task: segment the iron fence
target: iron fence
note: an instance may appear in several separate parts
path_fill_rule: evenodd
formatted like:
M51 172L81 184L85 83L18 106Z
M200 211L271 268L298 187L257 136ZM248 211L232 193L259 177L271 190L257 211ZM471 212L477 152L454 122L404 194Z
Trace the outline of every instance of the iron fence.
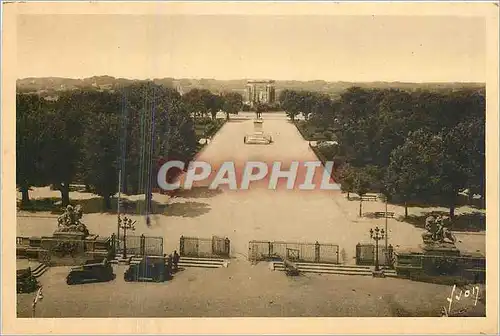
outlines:
M116 239L116 235L113 235L112 238L113 242L113 246L115 247L116 254L122 254L126 245L126 249L127 255L144 256L163 256L163 237L140 235L142 236L132 235L126 235L126 244L123 240L123 238L119 240Z
M272 241L250 241L248 257L250 261L260 261L273 259L277 258L281 259L285 258L294 261L313 262L332 263L339 264L339 246L335 244L320 244L319 242L313 243L294 242Z
M229 258L230 254L230 240L226 237L220 237L214 236L210 238L188 237L180 236L180 256L189 257L220 257Z
M375 265L375 244L362 244L358 243L356 246L356 265ZM379 265L384 266L394 266L394 250L392 245L388 245L387 252L385 246L379 246L378 251L378 259Z

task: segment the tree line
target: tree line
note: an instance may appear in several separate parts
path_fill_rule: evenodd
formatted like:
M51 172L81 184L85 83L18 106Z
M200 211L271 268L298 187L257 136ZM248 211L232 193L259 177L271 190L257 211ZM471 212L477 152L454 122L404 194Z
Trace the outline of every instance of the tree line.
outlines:
M118 190L118 171L122 170L122 191L129 194L138 194L150 191L156 183L156 171L162 162L173 159L187 162L195 155L199 146L195 128L197 122L207 125L208 129L212 126L206 117L211 116L214 120L219 109L225 111L227 115L238 112L242 105L242 96L236 93L216 95L206 90L193 89L182 97L176 90L149 82L141 82L112 91L78 90L61 92L57 100L47 100L35 94L18 93L16 99L16 183L22 195L21 206L30 203L29 193L30 187L51 185L61 192L62 206L69 204L70 184L76 182L85 184L88 190L103 197L105 209L111 208L111 198Z
M311 124L323 129L333 130L338 144L331 149L329 158L336 162L338 169L336 173L344 191L356 193L361 196L369 192L380 192L388 198L405 204L405 216L407 216L407 204L412 201L438 203L448 206L450 217L454 218L458 192L468 189L469 195L478 194L485 198L485 89L462 89L445 93L420 90L412 92L393 89L365 89L353 87L343 92L337 100L320 93L284 90L279 97L280 104L293 121L299 113Z

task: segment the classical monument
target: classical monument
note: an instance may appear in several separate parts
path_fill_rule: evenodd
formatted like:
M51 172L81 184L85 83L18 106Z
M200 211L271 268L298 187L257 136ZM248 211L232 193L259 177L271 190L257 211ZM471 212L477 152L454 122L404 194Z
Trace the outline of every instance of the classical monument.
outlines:
M445 221L446 219L441 216L433 217L435 216L427 216L425 226L426 231L422 235L423 242L425 246L441 246L450 248L455 246L456 239L447 226Z
M273 80L265 80L261 81L255 80L249 80L247 82L245 98L245 103L253 107L258 103L271 104L275 103L276 97L274 84L276 82Z
M79 265L88 260L100 260L113 257L114 249L112 237L99 237L98 235L90 234L86 226L82 221L83 213L83 209L79 206L74 207L69 204L65 209L64 213L57 218L57 227L52 236L34 237L17 237L16 252L17 257L37 260L49 266L72 266Z
M88 236L89 233L85 225L80 221L83 215L83 211L82 207L78 204L74 209L72 205L68 205L64 213L58 217L58 229L56 229L55 234L58 235L71 233L76 234L80 236Z
M253 133L247 134L244 137L244 143L247 144L272 144L273 140L271 135L264 132L263 129L263 122L262 118L258 118L253 121L254 128Z
M440 276L457 277L463 280L475 282L481 282L485 281L486 264L486 259L484 255L478 252L469 252L458 249L456 245L457 240L449 228L450 219L439 215L437 216L428 216L425 221L425 226L426 232L422 233L422 244L417 248L404 249L395 252L395 269L399 275L414 277Z

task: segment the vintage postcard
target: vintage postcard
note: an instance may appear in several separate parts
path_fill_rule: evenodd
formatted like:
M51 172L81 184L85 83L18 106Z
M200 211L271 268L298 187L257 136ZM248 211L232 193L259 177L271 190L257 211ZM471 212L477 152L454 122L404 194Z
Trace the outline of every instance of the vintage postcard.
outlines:
M3 2L2 22L2 332L9 334L59 333L64 334L249 334L289 334L498 333L498 5L494 3L155 2Z

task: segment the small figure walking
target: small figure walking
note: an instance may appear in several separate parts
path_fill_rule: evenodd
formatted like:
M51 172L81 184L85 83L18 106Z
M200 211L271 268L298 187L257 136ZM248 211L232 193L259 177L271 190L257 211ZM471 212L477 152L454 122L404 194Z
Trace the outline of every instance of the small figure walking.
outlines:
M178 254L176 250L175 249L173 256L173 261L174 271L177 272L178 270L178 263L180 259L180 255Z
M172 254L170 254L167 258L167 273L169 276L172 274L173 266L172 268L173 262Z

